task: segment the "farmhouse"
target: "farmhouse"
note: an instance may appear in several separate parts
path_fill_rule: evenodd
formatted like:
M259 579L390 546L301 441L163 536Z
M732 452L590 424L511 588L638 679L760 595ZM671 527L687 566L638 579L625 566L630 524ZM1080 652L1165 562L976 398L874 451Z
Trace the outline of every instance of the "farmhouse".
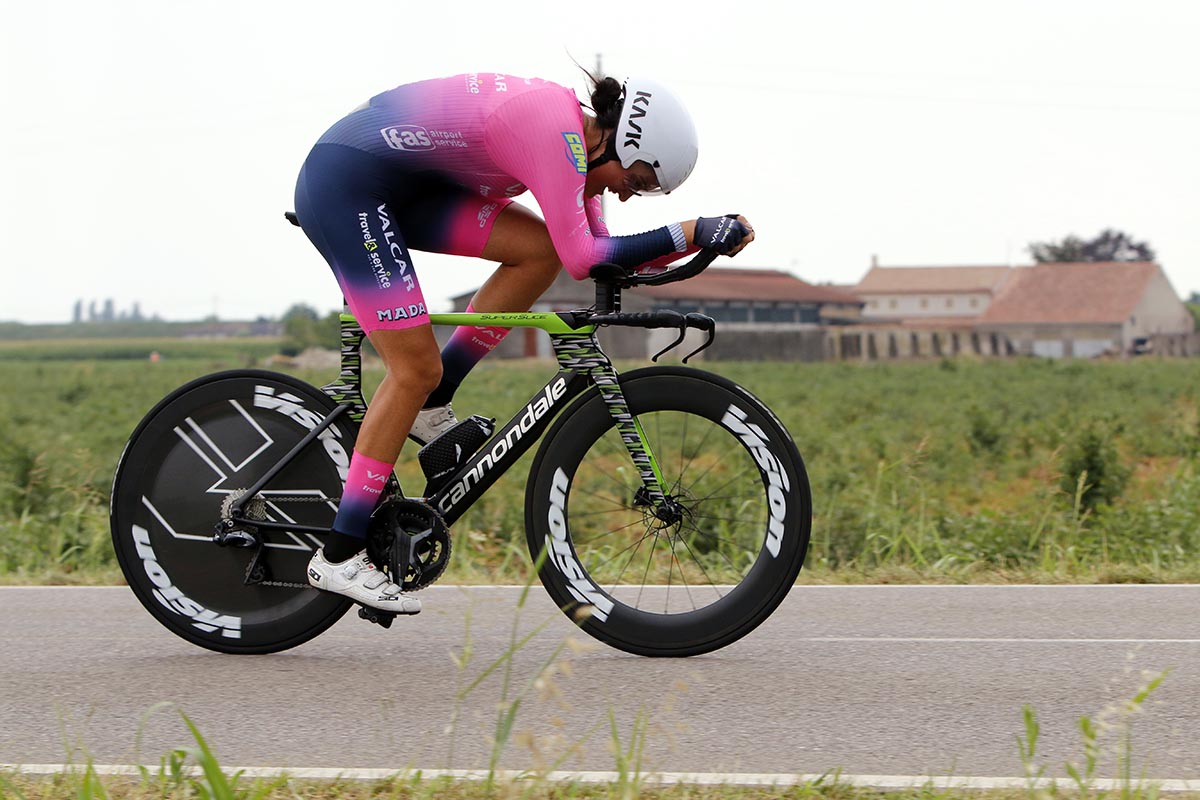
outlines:
M1091 357L1103 354L1124 355L1153 351L1171 355L1197 354L1198 346L1193 319L1159 266L1151 262L1110 262L1102 263L1047 263L1021 267L873 267L852 291L864 301L863 325L840 332L835 356L868 359L972 353L980 355L1032 355L1052 357Z
M940 319L961 320L977 317L987 309L993 298L1011 277L1012 269L1006 266L910 267L882 267L875 264L852 290L864 303L863 318L870 320Z
M1151 262L1110 262L1102 263L1047 263L1013 270L1012 280L975 323L979 331L1003 335L1020 354L1056 357L1091 357L1103 354L1129 354L1157 349L1165 354L1194 354L1194 319L1175 292L1159 265Z

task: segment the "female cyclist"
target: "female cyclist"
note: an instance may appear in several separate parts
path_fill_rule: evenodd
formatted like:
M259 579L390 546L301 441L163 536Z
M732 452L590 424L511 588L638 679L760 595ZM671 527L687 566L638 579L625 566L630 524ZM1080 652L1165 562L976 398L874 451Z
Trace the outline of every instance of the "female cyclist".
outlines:
M377 569L365 552L367 524L407 435L423 445L457 425L449 404L455 390L472 367L503 338L507 329L461 327L439 353L410 253L411 249L483 258L501 265L476 294L467 310L479 312L526 312L564 267L575 279L585 279L592 264L609 261L631 269L659 269L702 246L733 256L755 238L745 218L697 218L631 236L610 236L600 214L600 195L611 191L623 202L633 195L673 191L691 174L699 150L692 120L676 96L652 79L594 79L589 115L570 89L546 81L489 73L473 73L403 85L374 97L329 128L309 153L297 181L295 205L302 229L331 266L351 310L385 364L386 375L373 397L360 429L331 536L308 566L310 584L377 608L405 614L418 613L422 605ZM545 220L510 199L531 190Z

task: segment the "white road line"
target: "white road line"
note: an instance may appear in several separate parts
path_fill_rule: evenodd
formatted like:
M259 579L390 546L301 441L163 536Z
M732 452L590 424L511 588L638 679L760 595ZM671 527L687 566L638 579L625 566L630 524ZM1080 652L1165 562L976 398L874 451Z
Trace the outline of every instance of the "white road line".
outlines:
M1074 591L1084 589L1143 591L1166 589L1186 589L1200 592L1200 584L955 584L949 585L931 584L839 584L835 585L795 585L791 592L826 591L935 590L1038 590ZM0 585L0 590L129 590L126 585L85 586L87 585ZM519 584L437 584L421 591L425 592L448 591L476 589L524 591L526 586ZM732 589L734 585L718 585L713 588ZM635 584L616 588L638 588ZM663 585L645 588L667 588ZM532 588L537 589L541 584L534 584Z
M1084 644L1200 644L1200 639L1192 638L1050 638L955 637L801 637L788 639L792 641L823 643L992 643L1017 644L1057 644L1061 643Z
M768 786L781 787L820 783L824 785L838 784L880 789L909 789L927 787L938 789L1002 790L1022 790L1028 788L1051 788L1055 781L1045 778L1032 781L1022 777L895 775L873 775L769 773L698 773L663 772L640 775L640 782L645 785ZM486 780L490 776L486 770L407 769L235 767L225 769L226 774L238 772L249 778L275 778L285 776L297 779L318 780L352 780L375 781L393 778L431 780L443 778L466 781ZM592 784L616 783L622 779L619 773L604 771L558 771L543 773L498 769L492 777L503 782L527 780ZM1167 779L1126 782L1110 779L1096 779L1090 783L1094 790L1115 791L1131 786L1144 788L1152 785L1165 792L1200 792L1200 779ZM0 764L0 771L26 775L50 775L80 773L86 769L79 765L18 765ZM110 765L93 765L94 773L104 776L138 776L145 770L156 776L160 766ZM186 769L190 776L203 776L200 766ZM1061 785L1075 785L1063 779Z

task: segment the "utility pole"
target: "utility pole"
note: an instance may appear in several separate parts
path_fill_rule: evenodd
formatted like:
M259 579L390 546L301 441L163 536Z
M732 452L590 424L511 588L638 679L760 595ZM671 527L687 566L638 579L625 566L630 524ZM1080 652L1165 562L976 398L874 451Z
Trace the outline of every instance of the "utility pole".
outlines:
M605 77L602 64L602 53L596 52L596 59L595 76L597 80L601 80ZM605 220L605 224L607 224L606 201L606 193L602 191L600 197L601 211L601 215ZM616 135L614 130L611 135Z

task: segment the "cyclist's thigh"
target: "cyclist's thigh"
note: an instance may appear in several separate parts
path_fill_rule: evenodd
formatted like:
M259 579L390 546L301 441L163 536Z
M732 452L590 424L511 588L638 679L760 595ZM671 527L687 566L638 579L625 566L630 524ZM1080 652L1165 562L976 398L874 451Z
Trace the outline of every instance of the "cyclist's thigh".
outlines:
M328 262L357 321L367 331L411 328L428 322L427 309L402 230L404 226L389 202L398 175L369 153L338 145L317 145L309 155L298 179L295 199L297 216L304 231Z
M544 220L532 211L514 202L499 214L481 256L487 260L506 264L543 263L552 268L558 268L561 263L549 234Z
M488 198L449 180L427 174L407 180L395 187L389 199L405 233L409 246L416 250L473 257L481 256L499 216L513 201L509 198Z

